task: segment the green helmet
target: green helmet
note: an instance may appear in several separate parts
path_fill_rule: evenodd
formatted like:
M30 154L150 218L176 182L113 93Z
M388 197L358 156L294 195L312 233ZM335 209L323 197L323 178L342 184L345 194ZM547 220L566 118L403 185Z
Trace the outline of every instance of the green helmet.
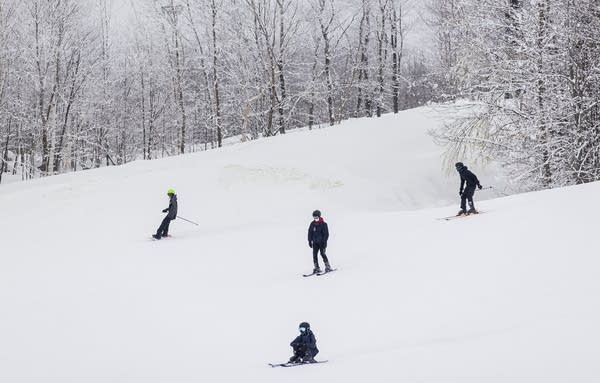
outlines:
M171 188L170 187L167 191L167 194L176 194L175 191L175 189Z

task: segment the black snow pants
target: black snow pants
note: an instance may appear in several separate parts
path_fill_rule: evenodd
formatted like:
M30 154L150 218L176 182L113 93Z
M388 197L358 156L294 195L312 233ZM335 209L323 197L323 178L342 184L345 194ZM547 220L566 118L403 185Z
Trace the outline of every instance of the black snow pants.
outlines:
M314 356L312 353L310 349L304 345L301 345L294 347L294 354L290 359L289 361L290 363L302 361L309 361L313 359L318 353L318 351L314 353Z
M318 256L319 250L326 266L330 265L329 264L328 259L326 255L326 245L323 244L313 243L312 249L313 251L313 261L315 268L320 266L319 265Z
M473 199L473 198L475 191L475 186L467 186L463 192L461 196L461 209L465 211L466 211L466 202L468 201L470 209L475 210Z
M163 220L160 225L157 231L156 235L159 236L164 237L168 236L169 227L171 220L167 214Z

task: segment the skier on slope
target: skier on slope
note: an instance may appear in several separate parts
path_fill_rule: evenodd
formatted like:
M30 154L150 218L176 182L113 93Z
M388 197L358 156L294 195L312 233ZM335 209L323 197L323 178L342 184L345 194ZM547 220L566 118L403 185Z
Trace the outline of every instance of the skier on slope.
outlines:
M461 181L459 193L461 197L461 209L458 213L457 216L472 214L476 214L478 213L474 206L473 197L475 192L475 188L478 187L481 191L482 187L476 175L469 171L467 167L461 162L457 162L455 166L460 176ZM467 199L469 204L469 211L466 210L466 205Z
M314 266L313 273L320 273L321 271L318 259L318 253L320 252L325 265L325 272L329 272L332 271L326 253L327 242L329 237L328 225L323 219L319 210L315 210L313 213L313 220L310 224L308 230L308 241L309 247L311 247L313 251L313 260Z
M177 216L178 205L177 202L177 196L174 189L171 188L166 192L169 197L169 206L161 211L167 214L161 223L156 233L152 237L159 240L163 237L167 237L168 235L170 221L174 220Z
M314 357L318 354L319 351L316 345L316 339L313 333L310 329L310 325L306 322L302 322L299 326L300 335L293 340L290 345L293 349L294 355L290 358L288 363L315 363Z

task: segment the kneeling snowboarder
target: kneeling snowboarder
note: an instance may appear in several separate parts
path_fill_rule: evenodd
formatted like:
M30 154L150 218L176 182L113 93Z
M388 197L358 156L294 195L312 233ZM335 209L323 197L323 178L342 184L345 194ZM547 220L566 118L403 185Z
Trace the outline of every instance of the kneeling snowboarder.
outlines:
M310 224L308 230L308 241L309 247L311 247L313 251L313 259L314 267L313 272L314 274L321 273L318 258L318 253L320 252L325 265L325 272L329 272L332 271L326 253L327 243L329 236L328 225L323 219L319 210L315 210L313 213L313 220Z
M288 363L315 363L314 357L318 354L319 351L316 345L316 339L307 322L302 322L299 326L300 335L293 340L290 345L293 349L294 355L290 358Z
M169 197L169 206L161 211L167 214L161 223L156 233L152 237L159 240L163 237L167 237L169 229L170 222L177 217L178 204L177 203L177 196L174 189L171 188L166 192Z
M456 162L455 167L460 176L461 181L460 186L459 194L461 198L461 203L460 210L456 216L474 214L478 213L474 206L473 197L475 192L475 188L478 187L481 191L482 187L476 175L470 171L468 169L462 162ZM469 206L469 210L466 210L466 204L468 200Z

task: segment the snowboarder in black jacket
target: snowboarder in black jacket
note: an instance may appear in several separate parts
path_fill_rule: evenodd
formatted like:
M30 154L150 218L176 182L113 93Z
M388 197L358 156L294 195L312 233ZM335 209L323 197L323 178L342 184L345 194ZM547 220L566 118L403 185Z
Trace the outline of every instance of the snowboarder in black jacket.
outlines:
M293 340L290 345L294 351L294 355L290 358L289 363L315 363L314 357L318 354L319 351L316 345L316 339L313 333L310 329L310 325L306 322L302 322L299 326L300 335Z
M462 162L458 162L454 165L460 176L461 181L459 193L461 197L461 209L458 213L457 216L463 215L474 214L478 213L474 206L473 197L475 192L475 188L478 187L481 191L482 187L476 175L470 171L468 169ZM469 211L466 210L466 204L467 200L469 204Z
M169 206L161 211L167 214L161 223L156 233L152 237L159 240L163 237L168 237L168 233L169 229L170 221L174 220L177 216L178 205L177 202L177 196L174 189L171 188L166 192L169 197Z
M308 241L309 247L311 247L313 251L313 260L314 266L313 273L320 273L321 271L318 259L318 253L320 252L325 265L325 271L328 272L332 270L326 255L327 242L329 237L328 225L323 219L319 210L315 210L313 213L313 220L310 224L308 230Z

